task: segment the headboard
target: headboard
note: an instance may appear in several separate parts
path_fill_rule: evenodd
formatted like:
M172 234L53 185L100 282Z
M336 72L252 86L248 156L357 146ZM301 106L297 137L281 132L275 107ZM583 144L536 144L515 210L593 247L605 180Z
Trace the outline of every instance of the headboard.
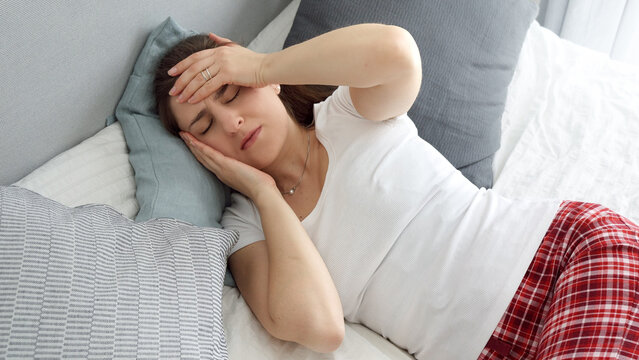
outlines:
M131 72L136 58L151 30L170 15L184 27L203 32L215 32L246 46L291 0L250 0L186 1L152 0L129 1L120 0L104 1L93 0L78 2L36 0L32 1L9 0L3 2L0 14L0 67L2 74L0 105L0 185L8 185L18 180L56 155L72 147L104 127L106 118L113 113Z

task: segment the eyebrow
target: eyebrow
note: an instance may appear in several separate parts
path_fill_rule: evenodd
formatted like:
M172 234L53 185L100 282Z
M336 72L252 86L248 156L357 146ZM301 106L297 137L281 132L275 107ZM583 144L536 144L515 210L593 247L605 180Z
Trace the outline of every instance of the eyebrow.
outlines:
M191 122L189 126L189 130L193 125L203 117L206 111L206 109L202 109L195 117Z
M228 87L228 84L225 84L219 89L218 90L215 94L214 99L217 100L223 95Z
M202 109L195 117L190 123L189 128L189 129L206 114L206 109ZM217 90L214 96L214 99L217 100L221 97L222 97L228 87L228 84L224 84L221 88Z

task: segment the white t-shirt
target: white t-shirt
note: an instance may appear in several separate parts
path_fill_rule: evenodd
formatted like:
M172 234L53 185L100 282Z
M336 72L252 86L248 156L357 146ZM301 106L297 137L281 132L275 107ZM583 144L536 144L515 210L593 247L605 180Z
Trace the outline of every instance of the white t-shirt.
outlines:
M429 144L419 137L415 126L406 114L383 122L365 120L355 110L347 87L339 87L331 96L314 107L317 136L328 152L329 163L325 183L316 207L302 223L326 264L339 293L346 320L362 323L419 358L442 359L466 359L477 358L509 304L560 204L559 200L515 201L503 198L492 190L479 189L469 181ZM256 206L240 194L233 194L231 206L224 212L222 223L225 228L239 230L240 238L233 252L255 241L265 240Z

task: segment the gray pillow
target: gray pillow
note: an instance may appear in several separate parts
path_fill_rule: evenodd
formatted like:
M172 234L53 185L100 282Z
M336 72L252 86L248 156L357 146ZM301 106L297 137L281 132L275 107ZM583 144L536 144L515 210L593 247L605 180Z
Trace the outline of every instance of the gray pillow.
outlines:
M135 221L145 221L153 218L166 217L180 219L198 226L221 227L219 222L226 203L230 200L229 189L225 186L192 155L181 139L171 135L163 128L156 111L155 100L152 89L156 65L164 53L183 39L196 33L184 29L169 17L151 32L135 63L133 71L115 111L115 118L107 119L107 126L117 118L121 124L129 150L129 160L135 172L136 196L140 208ZM231 274L227 271L225 284L235 286Z
M406 0L400 1L378 0L328 0L322 1L302 0L290 32L283 46L287 47L333 29L359 23L372 22L398 25L408 30L416 40L421 53L423 70L423 83L417 99L408 114L417 126L420 136L436 148L475 185L488 188L492 186L492 159L500 144L500 122L505 104L507 92L527 30L537 12L537 6L532 0Z
M173 219L155 219L137 224L106 205L87 205L69 208L22 187L0 187L0 324L0 358L61 358L66 357L89 358L228 358L222 315L222 289L227 256L238 238L237 233L215 228L201 228Z

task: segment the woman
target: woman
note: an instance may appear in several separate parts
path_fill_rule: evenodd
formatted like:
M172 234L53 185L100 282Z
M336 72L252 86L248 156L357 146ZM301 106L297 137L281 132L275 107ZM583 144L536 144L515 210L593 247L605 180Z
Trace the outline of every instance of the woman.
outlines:
M241 236L228 261L241 294L265 329L277 338L294 341L320 352L334 351L344 337L343 318L364 324L420 358L549 358L576 354L577 358L638 356L639 320L637 299L639 279L639 227L600 205L554 201L513 201L471 184L431 146L420 138L406 113L418 94L422 76L419 52L410 34L398 27L378 24L360 24L333 31L272 54L257 54L214 34L188 39L169 52L158 67L155 90L160 116L169 131L180 134L199 161L237 192L222 218L223 227L238 230ZM298 86L306 83L339 86L328 98L324 88Z

